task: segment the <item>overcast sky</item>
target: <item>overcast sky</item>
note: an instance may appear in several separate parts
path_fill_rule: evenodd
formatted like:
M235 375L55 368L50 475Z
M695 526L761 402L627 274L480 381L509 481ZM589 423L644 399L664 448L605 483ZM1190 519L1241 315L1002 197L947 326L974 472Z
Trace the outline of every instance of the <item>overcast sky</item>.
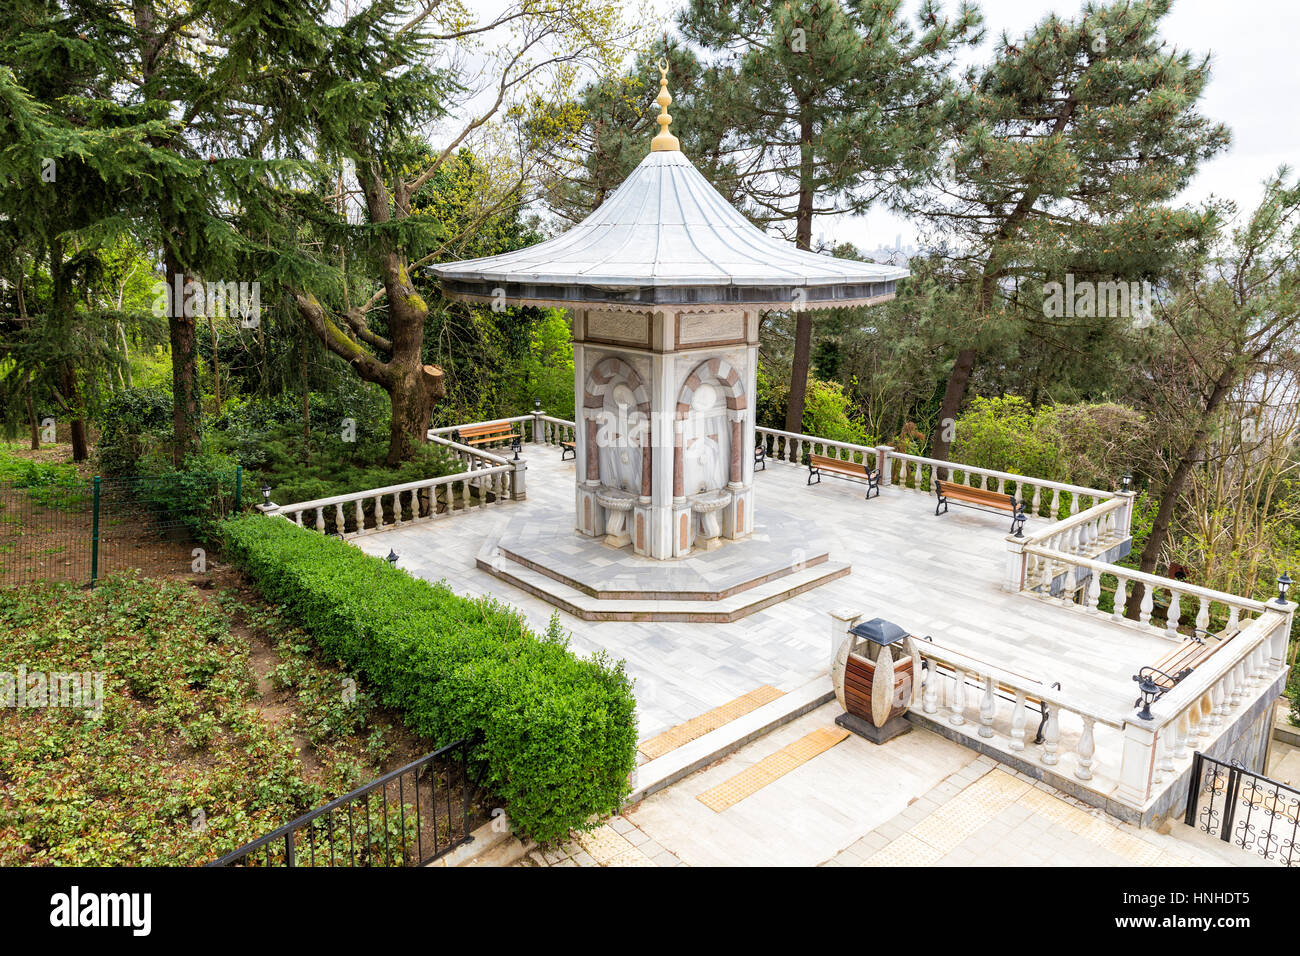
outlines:
M1229 125L1233 141L1228 150L1202 168L1182 199L1196 203L1212 195L1233 199L1244 210L1254 207L1262 193L1261 182L1282 164L1300 162L1300 51L1296 51L1300 28L1300 4L1290 0L1175 0L1172 11L1162 24L1162 37L1179 48L1212 55L1212 79L1200 106L1205 115ZM980 55L983 60L1001 31L1019 35L1048 12L1071 17L1083 7L1083 0L977 0L984 13L988 36ZM900 232L905 244L916 237L910 224L883 210L860 217L819 218L813 230L827 240L850 241L864 248L893 243ZM667 16L679 7L678 0L653 0L657 12ZM689 116L681 115L679 122L688 123ZM638 0L627 0L632 8Z

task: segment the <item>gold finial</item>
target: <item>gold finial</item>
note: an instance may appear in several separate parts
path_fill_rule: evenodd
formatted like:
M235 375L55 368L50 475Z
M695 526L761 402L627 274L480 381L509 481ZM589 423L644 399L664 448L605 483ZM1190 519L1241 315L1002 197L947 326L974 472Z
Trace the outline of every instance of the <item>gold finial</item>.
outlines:
M660 107L660 113L656 120L661 129L652 140L651 151L679 151L680 147L678 138L669 132L669 127L673 119L666 109L672 100L667 88L668 61L661 57L657 63L661 74L660 91L656 100Z

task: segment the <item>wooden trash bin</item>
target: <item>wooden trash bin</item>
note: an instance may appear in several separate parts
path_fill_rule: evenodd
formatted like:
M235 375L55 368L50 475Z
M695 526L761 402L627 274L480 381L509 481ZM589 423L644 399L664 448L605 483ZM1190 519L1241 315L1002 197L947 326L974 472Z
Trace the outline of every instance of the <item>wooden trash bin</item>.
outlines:
M909 731L912 725L905 716L911 701L913 685L913 660L905 644L907 632L893 623L877 618L850 629L838 651L832 669L832 679L837 699L845 713L835 720L838 725L879 744Z

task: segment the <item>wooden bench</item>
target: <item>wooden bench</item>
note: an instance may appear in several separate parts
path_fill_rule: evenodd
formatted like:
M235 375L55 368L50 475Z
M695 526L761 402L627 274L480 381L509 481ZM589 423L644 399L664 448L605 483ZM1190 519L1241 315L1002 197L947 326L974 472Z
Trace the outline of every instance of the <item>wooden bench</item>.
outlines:
M934 483L937 499L935 511L936 516L947 512L950 502L973 507L981 507L1010 513L1012 517L1011 533L1018 537L1022 537L1023 529L1026 518L1023 504L1012 495L985 489L977 488L951 481L938 480Z
M521 444L521 435L513 429L512 424L503 422L469 426L458 429L460 440L466 444L473 446L496 444L509 441L514 452L515 460L518 460Z
M576 441L561 440L559 443L562 450L561 461L572 459L576 460Z
M1168 652L1153 665L1145 666L1140 669L1138 677L1148 677L1165 692L1184 679L1221 647L1237 635L1239 629L1227 637L1210 642L1195 638L1190 638Z
M865 481L868 485L866 498L870 499L873 491L879 497L879 471L864 464L856 463L814 454L810 455L808 485L814 484L814 477L819 484L823 474Z

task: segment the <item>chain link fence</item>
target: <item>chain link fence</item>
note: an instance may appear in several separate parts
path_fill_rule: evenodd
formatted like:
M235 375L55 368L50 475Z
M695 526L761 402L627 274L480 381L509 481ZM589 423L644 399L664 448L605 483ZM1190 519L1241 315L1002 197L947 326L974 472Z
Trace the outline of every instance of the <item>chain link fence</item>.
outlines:
M175 473L157 477L95 478L83 481L32 486L0 482L0 587L43 581L93 585L96 580L129 568L156 575L206 571L207 556L203 546L220 520L242 508L242 468L224 473Z

